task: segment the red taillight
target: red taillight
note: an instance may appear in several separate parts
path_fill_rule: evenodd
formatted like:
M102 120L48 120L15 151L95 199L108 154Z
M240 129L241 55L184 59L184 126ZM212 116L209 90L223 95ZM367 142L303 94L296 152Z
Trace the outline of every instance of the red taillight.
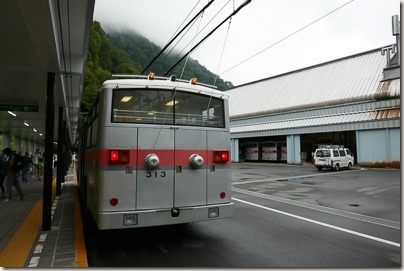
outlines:
M110 162L118 162L119 160L119 150L110 150L109 157Z
M229 152L225 151L221 153L221 159L223 162L227 162L229 159Z
M130 161L130 151L128 150L110 150L109 153L109 161L115 163L129 163Z
M110 205L112 206L116 206L118 203L118 199L116 198L111 198L110 201Z
M222 192L221 191L220 196L223 200L226 196L226 193L225 192Z
M120 162L125 163L129 163L130 161L130 151L128 150L121 150L120 161Z
M229 161L229 151L213 151L213 162L218 163L225 163Z

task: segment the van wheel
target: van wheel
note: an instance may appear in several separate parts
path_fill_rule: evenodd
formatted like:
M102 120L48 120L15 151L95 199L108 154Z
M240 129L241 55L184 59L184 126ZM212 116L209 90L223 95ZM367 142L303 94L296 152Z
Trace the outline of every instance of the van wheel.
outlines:
M339 171L339 165L338 162L335 166L334 171Z
M317 168L320 172L322 169L322 167L317 167Z
M350 163L348 163L348 170L351 170L352 168L352 164Z

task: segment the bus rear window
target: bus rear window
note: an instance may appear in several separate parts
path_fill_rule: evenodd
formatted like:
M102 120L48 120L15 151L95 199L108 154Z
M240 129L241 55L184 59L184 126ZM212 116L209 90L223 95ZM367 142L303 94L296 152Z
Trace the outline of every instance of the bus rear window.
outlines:
M113 92L112 109L112 122L121 123L131 123L179 125L213 127L225 128L224 117L224 109L223 100L218 98L197 94L177 91L174 98L174 92L165 90L153 89L126 89L124 90L116 89Z

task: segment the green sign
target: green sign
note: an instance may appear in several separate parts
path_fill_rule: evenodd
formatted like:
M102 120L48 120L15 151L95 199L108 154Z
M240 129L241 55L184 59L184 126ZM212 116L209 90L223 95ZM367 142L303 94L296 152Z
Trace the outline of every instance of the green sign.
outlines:
M10 104L0 104L0 111L6 111L25 112L39 112L39 106L35 105L28 105Z

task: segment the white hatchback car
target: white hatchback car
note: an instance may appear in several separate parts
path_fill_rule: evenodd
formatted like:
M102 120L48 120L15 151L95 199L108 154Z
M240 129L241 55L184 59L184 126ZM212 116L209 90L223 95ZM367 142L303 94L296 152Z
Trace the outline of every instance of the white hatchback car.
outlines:
M324 168L328 168L337 171L341 168L346 168L350 170L354 163L354 156L350 150L341 146L329 145L331 146L326 146L319 148L315 151L314 158L314 166L318 168L318 170L322 170Z

